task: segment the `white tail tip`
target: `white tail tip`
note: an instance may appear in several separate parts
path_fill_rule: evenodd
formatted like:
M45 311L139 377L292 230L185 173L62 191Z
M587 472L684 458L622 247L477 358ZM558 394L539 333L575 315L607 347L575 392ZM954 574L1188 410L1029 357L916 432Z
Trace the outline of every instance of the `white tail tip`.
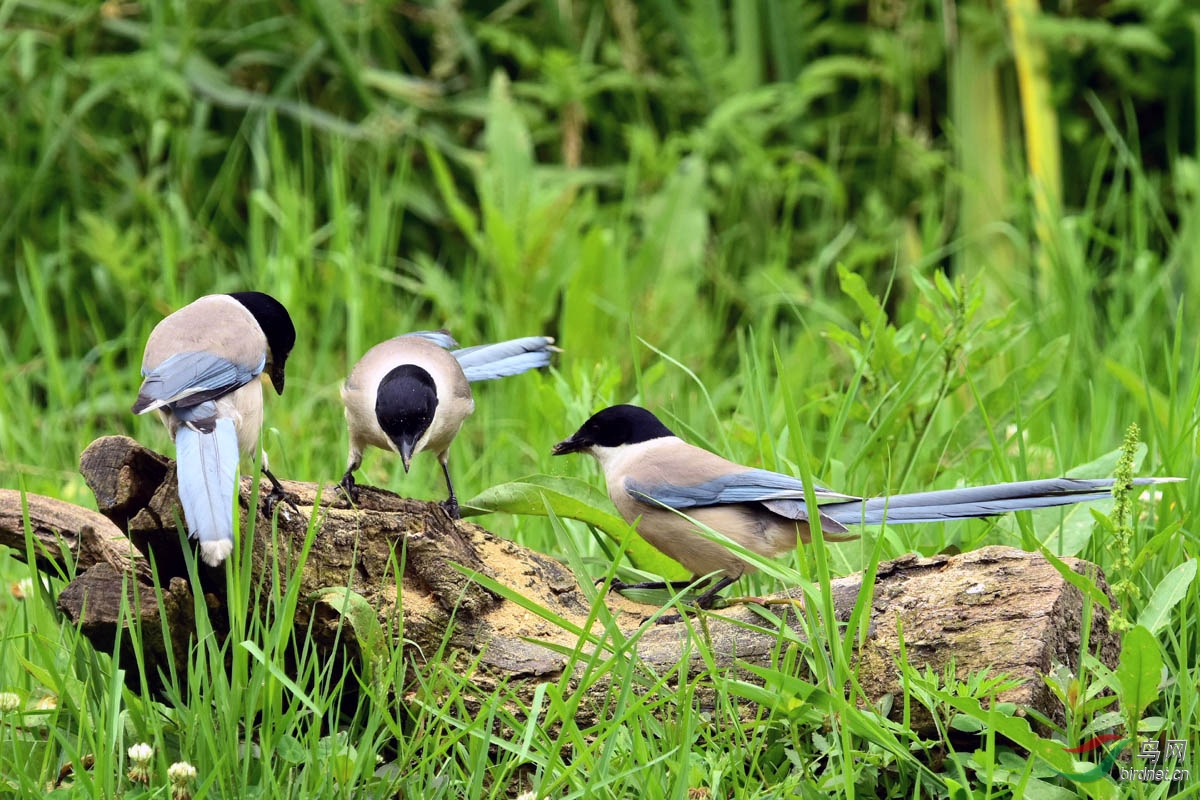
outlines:
M232 551L234 544L232 540L223 540L201 542L199 547L202 560L210 566L214 567L218 566L228 558Z

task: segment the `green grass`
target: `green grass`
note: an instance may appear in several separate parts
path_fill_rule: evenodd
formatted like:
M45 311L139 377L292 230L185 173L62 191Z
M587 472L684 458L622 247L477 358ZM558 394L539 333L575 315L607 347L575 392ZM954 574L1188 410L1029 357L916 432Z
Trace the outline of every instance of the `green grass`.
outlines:
M603 405L644 403L682 436L731 458L865 495L1050 476L1110 474L1129 424L1141 426L1138 473L1187 477L1136 508L1131 531L1119 536L1085 509L943 526L902 526L766 563L737 593L808 586L807 643L785 634L763 691L715 664L701 623L690 623L699 676L655 674L596 606L608 650L565 654L584 679L549 683L530 699L509 685L482 692L457 664L412 660L389 647L366 674L342 670L288 633L297 602L284 582L268 590L269 618L235 621L230 637L217 641L200 606L200 637L168 677L166 702L126 690L123 675L142 668L94 649L53 611L65 575L9 592L32 572L11 554L0 556L0 691L18 695L20 711L0 715L0 795L39 796L66 765L95 759L60 796L164 796L166 766L181 759L198 766L197 796L214 797L600 797L856 797L1163 796L1165 786L1068 782L1053 775L1061 752L1019 720L980 708L1004 676L938 676L908 665L893 709L929 706L943 727L929 740L863 706L852 656L868 607L844 630L833 625L821 590L833 578L901 555L1009 544L1097 562L1140 631L1116 675L1095 664L1048 680L1069 705L1061 743L1137 723L1198 748L1200 592L1187 573L1199 550L1190 512L1200 494L1197 449L1200 400L1200 171L1196 162L1197 18L1181 5L1136 2L1036 20L1027 42L1047 56L1057 124L1063 143L1059 208L1048 217L1034 199L1004 10L980 2L885 4L606 2L474 4L296 3L78 5L26 1L0 4L0 95L11 112L0 134L0 485L93 505L77 469L79 452L97 436L121 432L170 453L162 425L130 414L144 339L161 316L203 294L253 287L271 292L291 309L299 334L284 396L268 398L266 442L276 474L332 482L344 471L346 438L337 390L349 367L374 342L406 331L447 326L463 345L546 332L564 348L553 369L476 387L477 411L455 443L450 464L462 499L534 475L602 481L588 459L551 459L548 449ZM546 516L538 494L522 515L489 514L477 522L568 563L584 581L613 572L611 540L580 522ZM397 459L370 452L359 479L420 498L441 499L441 470L422 457L406 477ZM143 790L127 780L129 746L152 743L155 784ZM736 709L747 699L763 703L748 721ZM1140 680L1160 662L1167 680Z

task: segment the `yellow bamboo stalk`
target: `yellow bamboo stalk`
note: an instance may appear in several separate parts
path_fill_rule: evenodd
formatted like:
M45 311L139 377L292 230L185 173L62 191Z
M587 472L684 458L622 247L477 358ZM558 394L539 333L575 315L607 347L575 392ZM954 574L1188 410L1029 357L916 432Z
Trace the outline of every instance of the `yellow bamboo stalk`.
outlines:
M1051 101L1046 49L1029 35L1029 22L1041 13L1038 0L1005 0L1016 68L1022 113L1026 159L1035 205L1035 232L1041 247L1041 256L1038 260L1039 271L1049 265L1046 257L1051 248L1052 223L1061 208L1061 154L1057 115Z

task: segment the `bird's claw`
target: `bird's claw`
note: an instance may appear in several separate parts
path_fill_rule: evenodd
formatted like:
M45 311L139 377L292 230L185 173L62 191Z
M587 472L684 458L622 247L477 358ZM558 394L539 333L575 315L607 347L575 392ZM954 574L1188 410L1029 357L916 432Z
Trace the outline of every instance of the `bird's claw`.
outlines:
M786 605L791 606L799 611L803 611L806 606L803 598L794 598L788 597L784 598L772 597L749 596L745 597L728 597L723 599L726 607L737 605L756 605L766 608L772 606Z
M352 505L358 505L360 493L359 488L350 472L346 472L341 481L337 484L338 488Z
M456 498L452 497L440 502L439 505L451 519L456 520L462 519L459 505Z
M608 591L615 591L619 592L629 587L629 584L619 579L614 577L608 585ZM594 580L594 586L599 587L605 584L608 579L607 576L602 576Z
M268 517L273 516L276 507L281 503L295 512L297 516L302 516L297 504L299 500L298 496L292 493L287 492L277 485L264 498L265 509ZM284 512L286 519L286 509Z

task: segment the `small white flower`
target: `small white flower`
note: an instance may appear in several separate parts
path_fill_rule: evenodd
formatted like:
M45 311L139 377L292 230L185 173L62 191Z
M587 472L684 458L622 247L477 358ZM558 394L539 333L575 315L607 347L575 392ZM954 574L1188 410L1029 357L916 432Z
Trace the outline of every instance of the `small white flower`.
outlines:
M139 743L130 747L128 751L128 756L131 761L142 763L148 762L153 756L153 747L147 743Z
M0 714L7 714L18 710L21 706L21 697L15 693L9 692L0 692Z
M153 747L146 743L139 743L130 747L128 753L131 764L128 774L129 779L133 782L149 785L151 774L150 762L153 757Z
M529 791L517 796L516 800L537 800L537 795L536 791Z
M195 767L189 763L185 762L177 762L170 765L167 771L168 780L174 785L185 785L197 777L197 771Z
M170 785L172 800L191 800L190 784L197 777L197 769L188 762L175 762L168 769L167 774Z

